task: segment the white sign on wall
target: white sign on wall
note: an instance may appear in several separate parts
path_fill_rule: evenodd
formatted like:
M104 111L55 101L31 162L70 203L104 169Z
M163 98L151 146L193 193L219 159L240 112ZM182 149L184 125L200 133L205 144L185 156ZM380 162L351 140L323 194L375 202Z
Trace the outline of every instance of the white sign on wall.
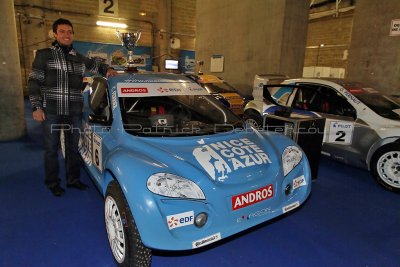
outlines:
M105 16L118 17L118 0L99 0L99 15Z
M220 55L212 55L211 59L211 63L210 70L212 72L223 72L224 60L224 56Z
M400 36L400 19L394 19L391 21L390 36Z

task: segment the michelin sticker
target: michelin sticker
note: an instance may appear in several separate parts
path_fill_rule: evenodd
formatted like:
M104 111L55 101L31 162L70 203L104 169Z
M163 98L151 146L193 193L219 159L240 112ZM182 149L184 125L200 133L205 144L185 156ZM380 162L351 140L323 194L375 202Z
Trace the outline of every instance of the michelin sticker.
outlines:
M196 159L213 180L222 181L229 178L229 174L241 168L245 168L257 165L268 164L272 163L269 156L259 147L253 142L246 138L234 139L226 141L204 144L204 138L197 142L203 145L193 150L193 154Z
M348 145L352 143L352 140L354 128L354 123L350 122L340 121L331 121L329 126L328 139L328 143L334 143Z
M283 213L286 213L300 206L300 202L298 201L295 202L286 206L282 208Z
M220 233L216 233L216 234L211 235L207 237L192 242L192 248L197 248L208 245L221 239L221 235Z

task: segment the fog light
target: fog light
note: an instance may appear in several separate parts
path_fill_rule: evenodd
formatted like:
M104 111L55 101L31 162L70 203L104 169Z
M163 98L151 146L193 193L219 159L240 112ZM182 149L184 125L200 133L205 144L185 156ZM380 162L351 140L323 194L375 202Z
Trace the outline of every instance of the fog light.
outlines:
M291 193L291 189L292 189L290 184L288 184L285 188L285 195L289 195Z
M206 224L208 217L209 216L205 213L203 212L196 215L194 224L198 227L202 227Z

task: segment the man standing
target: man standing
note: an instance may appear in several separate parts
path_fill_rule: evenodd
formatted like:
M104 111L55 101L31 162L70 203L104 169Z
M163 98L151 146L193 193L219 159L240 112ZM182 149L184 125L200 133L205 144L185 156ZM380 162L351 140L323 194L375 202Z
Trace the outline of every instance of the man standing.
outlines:
M65 141L65 160L67 187L85 190L88 186L80 181L80 166L78 146L81 124L83 101L81 91L83 87L83 76L85 72L99 73L104 76L115 75L116 71L106 65L78 54L73 47L73 27L70 21L60 18L53 23L53 32L56 39L50 48L38 50L32 66L32 70L28 81L29 95L33 110L33 119L42 123L45 149L44 161L45 169L45 183L55 196L61 196L65 191L60 185L59 173L58 152L60 145L60 131L64 127Z

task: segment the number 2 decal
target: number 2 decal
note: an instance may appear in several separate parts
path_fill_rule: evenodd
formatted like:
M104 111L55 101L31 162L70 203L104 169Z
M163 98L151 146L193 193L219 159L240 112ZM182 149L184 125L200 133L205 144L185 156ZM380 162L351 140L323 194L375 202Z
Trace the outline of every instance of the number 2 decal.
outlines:
M338 136L335 140L337 142L345 142L345 138L346 134L344 131L340 131L336 132L337 137Z
M354 122L342 121L330 121L328 125L328 131L326 136L327 138L324 142L331 143L337 143L343 145L350 145L352 142L354 126Z
M109 6L108 4L104 9L104 13L114 14L115 12L112 10L111 10L114 5L114 1L112 0L103 0L103 3L106 4L109 2Z

